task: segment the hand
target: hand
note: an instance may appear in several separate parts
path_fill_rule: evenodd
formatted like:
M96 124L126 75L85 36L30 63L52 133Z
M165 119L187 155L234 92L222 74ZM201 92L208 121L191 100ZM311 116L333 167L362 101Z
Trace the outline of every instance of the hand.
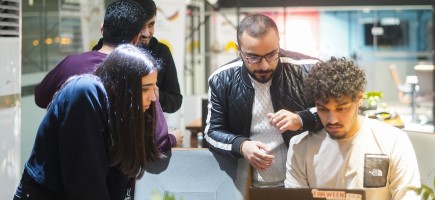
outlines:
M181 130L179 129L173 129L175 130L170 130L169 133L175 136L177 145L175 146L178 147L182 147L183 145L184 136Z
M253 167L258 170L264 170L270 167L274 159L274 155L270 155L266 154L271 150L264 143L257 141L246 141L242 143L242 148L241 146L243 156L249 163Z
M289 130L296 131L301 129L302 127L302 123L300 117L296 114L286 110L282 109L275 113L268 113L269 120L271 124L272 125L277 127L281 133L286 131Z

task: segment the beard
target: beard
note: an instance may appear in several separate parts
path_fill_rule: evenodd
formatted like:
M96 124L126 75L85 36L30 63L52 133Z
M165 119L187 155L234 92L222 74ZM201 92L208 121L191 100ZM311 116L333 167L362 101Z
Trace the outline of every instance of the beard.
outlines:
M253 79L261 83L265 83L271 80L273 76L274 70L255 70L252 72L248 70L248 72Z

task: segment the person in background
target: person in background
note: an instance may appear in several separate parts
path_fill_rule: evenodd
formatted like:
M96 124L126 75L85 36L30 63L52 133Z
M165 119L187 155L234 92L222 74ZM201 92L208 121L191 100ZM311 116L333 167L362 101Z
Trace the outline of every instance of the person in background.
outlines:
M317 119L314 111L306 110L314 106L314 101L310 101L303 93L303 82L308 70L319 60L298 53L286 51L280 48L278 28L273 20L265 15L254 14L242 19L237 28L237 46L240 58L232 61L216 70L209 78L208 111L205 132L205 139L209 148L222 154L238 158L245 158L253 168L252 185L256 187L283 187L285 178L285 165L288 142L291 136L299 133L303 130L321 128L321 123Z
M180 109L182 102L183 96L181 95L179 82L178 81L177 70L172 56L169 48L164 44L160 42L154 37L155 27L157 8L155 2L152 0L134 0L143 7L151 18L147 19L143 28L142 28L140 37L137 45L150 51L150 53L154 56L156 60L160 61L160 69L158 78L157 87L158 95L163 111L169 113L173 113Z
M118 46L97 69L94 74L84 74L71 77L55 95L39 127L32 152L29 159L25 165L21 181L14 196L14 200L25 199L45 199L50 200L75 199L86 200L105 199L120 200L125 198L128 194L127 188L129 180L142 177L147 163L163 157L154 141L155 115L155 87L157 80L157 64L150 55L130 44L126 44Z
M420 186L420 176L415 153L409 138L405 132L392 126L376 120L363 117L358 115L359 107L361 105L366 83L364 71L353 62L343 58L339 59L331 58L331 60L319 63L311 70L306 80L306 95L311 96L315 99L318 116L323 124L324 129L317 131L308 131L296 136L291 139L288 154L285 187L290 188L298 188L302 187L311 188L364 189L368 200L411 199L419 199L412 190L406 190L406 186Z
M156 19L157 9L155 2L152 0L133 0L146 10L146 21L143 26L137 45L149 51L160 64L160 70L158 76L157 90L159 101L164 112L169 113L173 113L180 109L183 97L180 91L180 87L178 79L176 66L169 48L164 44L158 41L154 36ZM92 50L97 50L101 48L102 44L101 38L99 42Z
M70 76L93 72L96 66L102 62L118 45L126 43L136 44L138 42L141 29L147 18L146 11L134 1L126 0L120 0L113 3L108 6L105 13L104 20L101 30L103 36L102 41L102 47L98 50L94 50L78 54L69 55L47 74L44 78L35 88L35 103L42 108L47 108L55 93L65 82ZM158 100L156 101L157 107L156 142L162 146L158 146L161 151L166 151L172 147L181 146L183 139L182 133L176 132L172 134L168 134L168 127Z

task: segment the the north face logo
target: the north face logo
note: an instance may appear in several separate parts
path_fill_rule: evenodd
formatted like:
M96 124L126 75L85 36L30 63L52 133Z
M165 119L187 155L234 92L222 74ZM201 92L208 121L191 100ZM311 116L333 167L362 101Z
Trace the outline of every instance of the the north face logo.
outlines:
M373 169L368 172L373 176L377 176L379 177L383 176L383 174L381 170L379 169Z

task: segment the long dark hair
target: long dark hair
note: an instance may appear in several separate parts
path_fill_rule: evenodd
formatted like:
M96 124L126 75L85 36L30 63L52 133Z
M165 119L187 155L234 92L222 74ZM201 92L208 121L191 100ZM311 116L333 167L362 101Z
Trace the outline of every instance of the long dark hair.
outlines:
M110 134L112 138L112 166L118 166L124 173L130 177L134 177L141 178L144 172L146 163L157 159L163 156L158 149L154 141L155 123L155 106L154 102L146 112L143 112L142 99L142 77L147 75L152 72L157 70L157 65L155 61L149 54L130 44L123 44L116 48L96 70L95 73L101 80L104 85L107 92L109 104L109 128Z

